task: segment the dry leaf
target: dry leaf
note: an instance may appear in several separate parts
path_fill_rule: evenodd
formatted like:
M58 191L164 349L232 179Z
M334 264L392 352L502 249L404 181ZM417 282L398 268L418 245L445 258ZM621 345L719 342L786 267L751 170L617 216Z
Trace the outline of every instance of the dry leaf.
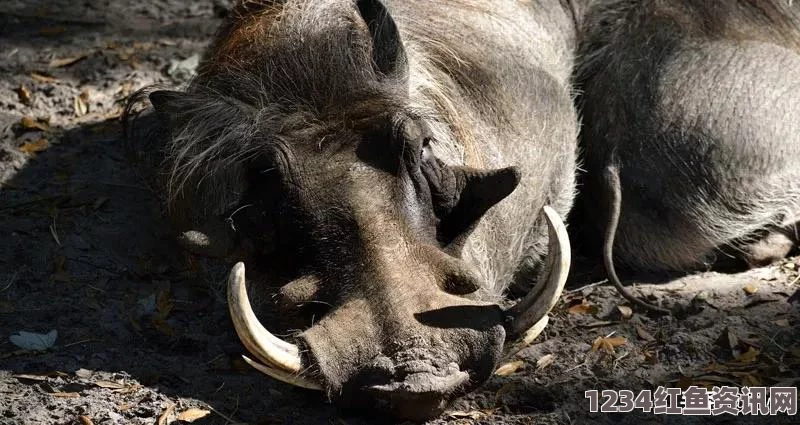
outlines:
M103 120L111 120L119 118L122 116L123 110L123 109L118 107L111 111L110 111L103 115Z
M97 386L102 388L113 389L122 389L126 387L126 385L117 383L112 381L105 381L101 380L94 383Z
M170 297L170 292L169 288L159 290L156 296L156 308L157 316L161 319L166 319L174 308L174 305Z
M177 420L184 422L193 422L196 420L204 417L211 413L210 411L196 408L191 408L185 411L184 411L178 415Z
M30 154L34 154L45 150L49 147L49 143L46 139L42 138L35 141L29 141L22 144L19 148L20 151L26 153Z
M54 83L59 81L58 79L49 75L41 73L34 72L30 74L31 78L35 80L36 81L44 83Z
M589 303L584 299L580 301L582 302L573 306L569 307L568 312L572 314L595 314L598 312L598 308L596 306Z
M60 256L54 257L53 262L53 270L52 279L57 282L71 282L71 277L70 273L66 270L65 266L66 262L66 256ZM54 228L51 225L51 230L57 242L60 245Z
M93 421L87 416L83 415L79 416L79 418L82 425L94 425Z
M524 366L525 362L520 360L518 361L510 362L502 365L497 368L494 375L503 376L507 376L512 374Z
M778 319L780 320L775 320L773 323L780 327L788 327L789 325L789 321L786 319Z
M645 328L640 325L636 325L635 328L638 337L646 341L654 341L655 339Z
M604 338L605 343L612 346L613 347L624 345L627 343L627 339L621 336L618 336L614 337L608 337Z
M579 327L584 328L593 328L606 326L619 323L620 322L608 321L595 321L590 323L578 325Z
M552 354L548 354L543 356L537 360L537 371L539 371L543 369L553 363L554 359L554 355Z
M63 372L57 371L49 371L51 372L37 373L33 373L13 374L12 377L20 379L25 379L38 381L42 381L48 378L57 377L65 377L70 375Z
M18 334L11 335L9 338L10 342L16 346L24 350L36 350L41 351L49 349L54 345L58 335L57 330L52 330L46 334L42 334L23 331L19 331Z
M17 90L17 94L19 99L21 103L26 104L30 104L31 102L31 94L27 87L23 84L20 84L19 88Z
M60 34L66 31L67 29L66 27L62 26L56 26L52 27L44 27L39 29L38 32L40 35L44 35L49 36Z
M95 200L95 201L92 206L94 210L98 210L99 209L109 201L109 198L105 197L100 197Z
M83 54L81 55L63 58L54 59L49 62L49 67L54 68L64 67L71 65L88 57L88 54Z
M38 381L44 381L50 378L46 375L26 374L15 374L11 376L18 379L20 379Z
M613 354L615 350L615 347L623 345L627 343L627 339L620 336L614 337L600 337L596 338L592 345L591 351L598 351L600 348L610 354Z
M53 265L52 269L54 274L59 273L65 272L66 271L65 267L66 263L66 257L62 255L59 255L53 258Z
M632 315L633 313L631 308L627 306L623 306L621 305L616 307L623 319L629 319Z
M176 331L163 319L159 317L151 317L151 323L156 330L165 335L171 337L176 335Z
M454 419L468 419L479 420L487 415L486 413L477 410L473 410L468 412L464 411L457 411L447 412L446 415L447 416Z
M14 378L38 381L42 381L46 380L49 376L48 375L30 374L15 374L11 376Z
M748 294L748 295L752 295L756 293L758 290L758 286L754 283L749 283L743 287L744 292Z
M159 417L157 421L157 425L165 425L170 422L169 421L169 416L174 412L175 406L174 404L170 404Z
M21 119L20 124L24 129L33 130L49 131L49 124L40 120L35 119L29 116L26 116Z
M748 346L748 350L736 357L734 361L738 363L742 363L745 364L754 362L757 358L761 351L752 346Z
M736 385L736 381L732 379L723 376L711 375L704 375L693 378L697 381L709 382L714 383L718 385L720 384L727 385Z
M89 111L89 107L87 102L88 100L88 93L85 89L81 94L73 98L73 108L76 116L80 117L86 115Z
M94 373L90 370L86 370L88 369L81 368L74 372L75 376L85 379L89 378Z
M128 96L133 90L133 84L134 84L132 80L125 80L127 81L123 81L120 85L120 89L116 92L122 96Z
M76 392L53 392L55 393L51 393L51 395L56 397L63 398L76 398L80 397L80 394Z

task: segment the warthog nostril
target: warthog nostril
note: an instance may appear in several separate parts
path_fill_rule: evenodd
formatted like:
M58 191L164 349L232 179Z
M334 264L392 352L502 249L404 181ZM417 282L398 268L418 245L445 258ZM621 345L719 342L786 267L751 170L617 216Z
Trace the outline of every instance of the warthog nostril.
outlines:
M427 361L419 360L413 360L396 365L396 378L401 379L408 375L419 373L429 373L433 375L440 375L443 373L437 373L437 368ZM454 371L458 371L458 367L455 363L451 363L448 368L445 374L451 373L454 365Z

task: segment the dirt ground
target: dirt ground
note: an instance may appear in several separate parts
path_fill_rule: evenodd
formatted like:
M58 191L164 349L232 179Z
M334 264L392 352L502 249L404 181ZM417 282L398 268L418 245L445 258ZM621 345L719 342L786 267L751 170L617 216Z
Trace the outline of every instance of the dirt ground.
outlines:
M195 60L214 31L225 1L144 0L133 2L110 0L4 0L0 8L0 424L165 424L209 411L196 424L344 424L383 423L385 418L364 418L326 404L317 394L295 389L260 375L239 360L242 349L229 323L222 284L228 264L190 259L175 246L160 215L156 196L126 157L119 126L120 100L134 90L153 83L176 87L188 81ZM720 385L763 385L798 386L800 312L788 299L800 286L800 257L739 274L702 273L690 276L640 276L635 279L661 283L637 285L639 292L667 305L680 302L691 306L680 317L656 317L628 311L612 287L600 281L592 267L578 268L544 335L510 359L505 376L495 376L477 392L456 401L448 413L431 423L549 423L797 423L787 416L694 418L654 416L648 413L589 414L585 389L653 389L657 386ZM43 334L57 330L55 344L45 351L21 350L8 337L21 331Z

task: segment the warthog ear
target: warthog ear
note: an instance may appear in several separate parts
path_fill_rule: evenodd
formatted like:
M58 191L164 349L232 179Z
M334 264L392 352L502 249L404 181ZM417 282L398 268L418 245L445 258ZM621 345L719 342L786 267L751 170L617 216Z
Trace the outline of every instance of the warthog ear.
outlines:
M373 61L377 71L388 76L394 76L405 74L407 62L399 31L389 12L380 0L357 0L357 6L360 14L369 28L373 43Z
M182 97L183 93L177 91L163 90L158 90L150 93L149 98L150 102L158 113L167 114L171 113L176 108Z
M469 167L457 166L447 167L437 159L432 166L422 167L430 186L432 199L435 211L440 220L438 232L440 241L447 244L471 229L476 222L493 206L514 191L520 181L520 174L516 166L493 170L482 170Z

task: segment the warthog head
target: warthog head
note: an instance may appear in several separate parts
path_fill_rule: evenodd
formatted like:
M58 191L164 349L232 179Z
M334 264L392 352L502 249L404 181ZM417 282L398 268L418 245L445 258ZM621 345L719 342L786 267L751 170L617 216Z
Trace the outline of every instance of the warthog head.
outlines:
M328 307L311 327L287 341L275 337L256 318L247 296L244 263L235 264L229 275L229 308L238 335L254 358L247 362L270 377L305 388L320 390L345 405L379 407L402 417L418 419L438 414L447 401L487 380L501 356L508 331L517 337L533 326L540 331L565 282L570 250L562 223L554 211L544 208L552 242L539 288L511 308L464 297L481 287L480 273L460 258L462 247L481 217L516 188L521 175L513 168L486 170L447 165L432 153L436 140L428 113L410 106L407 58L398 29L385 8L377 1L359 1L344 12L336 2L309 2L300 7L262 2L258 13L235 11L202 63L199 75L186 92L154 92L149 96L157 112L169 121L172 131L165 164L174 206L181 205L207 216L230 217L230 225L183 233L182 242L192 250L226 255L235 244L226 239L246 240L258 255L247 260L269 265L286 307L311 303Z

